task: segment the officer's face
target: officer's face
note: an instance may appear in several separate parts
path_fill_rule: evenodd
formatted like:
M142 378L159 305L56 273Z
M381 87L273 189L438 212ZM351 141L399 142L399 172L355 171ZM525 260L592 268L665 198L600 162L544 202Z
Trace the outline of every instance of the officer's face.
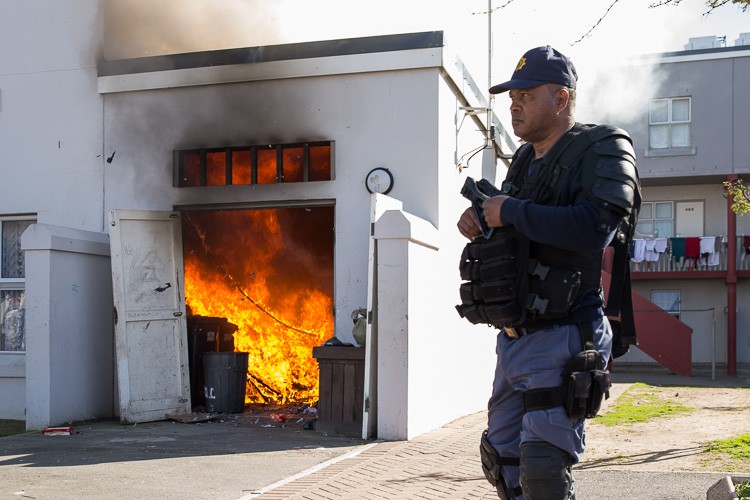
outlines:
M542 140L557 128L559 105L558 93L560 87L549 84L543 84L529 89L513 90L509 91L512 125L515 135L527 142L536 142Z

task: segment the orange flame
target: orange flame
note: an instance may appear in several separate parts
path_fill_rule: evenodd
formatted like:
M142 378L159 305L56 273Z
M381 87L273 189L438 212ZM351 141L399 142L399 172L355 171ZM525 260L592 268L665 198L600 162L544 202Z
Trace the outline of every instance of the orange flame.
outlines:
M333 319L332 278L333 226L324 227L333 215L332 207L188 212L184 216L185 284L186 301L193 314L226 318L239 327L235 335L235 351L249 352L246 403L312 403L318 400L318 366L312 355L312 347L318 346L333 335L334 325ZM327 235L330 229L330 237L314 237L319 234Z

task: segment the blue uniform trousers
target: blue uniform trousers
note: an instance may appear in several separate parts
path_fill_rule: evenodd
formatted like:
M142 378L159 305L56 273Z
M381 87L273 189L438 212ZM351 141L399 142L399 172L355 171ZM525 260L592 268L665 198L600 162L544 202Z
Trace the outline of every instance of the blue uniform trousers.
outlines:
M581 336L577 325L561 325L526 335L517 339L509 339L503 330L497 335L497 362L492 395L488 404L488 439L501 457L520 458L520 444L530 441L545 441L571 454L574 463L578 462L584 450L584 419L568 419L563 406L525 413L522 392L528 389L559 386L562 382L562 375L570 359L582 350ZM610 358L613 332L606 317L593 322L595 347L602 355L605 362ZM520 470L518 466L502 466L502 474L510 490L520 485ZM522 495L514 500L522 500Z

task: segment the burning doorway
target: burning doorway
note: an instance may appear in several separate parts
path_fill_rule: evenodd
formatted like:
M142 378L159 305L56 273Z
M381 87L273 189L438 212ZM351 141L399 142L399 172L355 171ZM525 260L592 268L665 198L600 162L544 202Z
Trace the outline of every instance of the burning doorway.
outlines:
M183 245L185 276L185 298L189 315L224 318L238 328L234 333L234 351L249 352L245 402L264 404L312 404L318 400L318 367L311 350L334 335L333 294L334 206L309 206L305 207L217 210L191 210L183 212Z

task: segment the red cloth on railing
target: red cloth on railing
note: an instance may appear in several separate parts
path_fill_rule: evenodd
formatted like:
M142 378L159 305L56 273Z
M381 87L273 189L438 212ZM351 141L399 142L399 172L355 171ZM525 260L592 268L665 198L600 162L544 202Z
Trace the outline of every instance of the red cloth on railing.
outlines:
M700 255L700 237L690 237L685 239L685 256L688 258L698 258Z
M688 266L688 270L694 270L697 264L697 260L700 256L700 237L689 237L685 239L685 254L687 261Z

